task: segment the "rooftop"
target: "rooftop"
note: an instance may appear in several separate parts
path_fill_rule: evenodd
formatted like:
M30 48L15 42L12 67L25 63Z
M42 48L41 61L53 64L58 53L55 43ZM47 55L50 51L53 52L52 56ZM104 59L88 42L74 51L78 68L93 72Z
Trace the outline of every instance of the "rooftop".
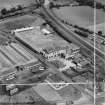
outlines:
M59 45L55 44L52 44L52 45L45 48L43 48L43 51L47 54L57 51L67 49L77 50L81 48L79 47L73 43L68 44L70 43L65 43L61 42L63 43Z
M47 36L43 34L44 33L40 30L40 26L36 26L38 27L34 27L34 29L21 32L17 33L16 32L16 37L20 38L22 40L28 44L36 50L38 51L42 51L41 50L50 46L52 46L59 45L57 46L68 44L66 41L59 37L55 35L50 36L52 35L47 35Z

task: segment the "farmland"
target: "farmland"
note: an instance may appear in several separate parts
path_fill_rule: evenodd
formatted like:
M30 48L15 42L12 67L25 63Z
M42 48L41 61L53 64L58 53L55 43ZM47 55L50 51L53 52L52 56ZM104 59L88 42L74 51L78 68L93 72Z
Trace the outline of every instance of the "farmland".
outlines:
M30 4L31 3L35 2L35 0L0 0L0 9L5 8L3 7L9 8L13 7L14 5L14 7L18 5L22 5L26 6Z

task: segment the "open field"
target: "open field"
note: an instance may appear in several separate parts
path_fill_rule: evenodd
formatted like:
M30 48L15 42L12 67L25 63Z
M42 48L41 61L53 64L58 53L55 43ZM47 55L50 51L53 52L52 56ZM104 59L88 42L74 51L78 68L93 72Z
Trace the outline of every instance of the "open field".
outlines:
M100 24L105 22L105 12L104 12L101 10L97 9L96 12L96 24Z
M96 32L100 31L104 32L102 33L105 34L105 21L104 23L98 24L95 26L96 28ZM94 31L94 30L94 26L89 26L88 28L93 31Z
M82 26L86 26L84 27L89 26L94 24L94 9L91 8L86 6L77 6L75 7L62 7L59 9L53 9L55 14L60 18L65 20L71 23L76 24Z
M62 97L53 89L48 85L50 84L40 84L37 86L32 88L37 92L37 93L47 101L57 101L60 100L58 101L62 100Z
M3 7L8 8L14 7L18 5L22 5L26 6L30 4L30 3L34 3L36 1L34 0L0 0L0 9L5 8Z
M93 25L94 25L94 9L90 7L86 6L79 6L75 7L62 7L59 9L53 9L54 13L60 18L65 20L71 23L76 24L80 26L87 27ZM102 13L104 12L100 10L96 10L96 24L99 24L105 22L105 13Z
M73 100L77 100L82 96L80 91L76 89L71 85L69 85L67 86L62 89L57 91L61 97L62 97L66 100L70 100L69 99Z
M105 12L102 11L97 9L96 12L96 22L95 29L96 27L96 32L101 31L105 34ZM87 27L91 30L94 30L94 25Z
M12 30L24 27L27 27L31 25L36 19L35 17L29 15L26 15L18 17L8 19L6 20L1 22L0 25L0 29Z
M57 91L52 88L49 84L40 84L37 86L32 88L39 94L39 95L47 101L66 101L64 100L68 101L66 100L71 101L71 100L77 103L80 101L78 100L82 100L82 102L85 101L81 99L83 99L83 94L81 94L81 92L75 89L71 84L67 86L62 89ZM85 95L85 100L89 100L88 99Z

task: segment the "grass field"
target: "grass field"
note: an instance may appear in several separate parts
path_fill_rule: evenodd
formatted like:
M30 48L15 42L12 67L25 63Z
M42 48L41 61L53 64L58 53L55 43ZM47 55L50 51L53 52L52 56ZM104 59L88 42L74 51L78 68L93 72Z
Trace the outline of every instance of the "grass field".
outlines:
M105 0L94 0L101 3L105 5Z
M0 9L5 7L8 8L14 7L18 5L26 5L24 6L31 4L29 3L34 3L36 1L34 0L0 0Z
M77 100L82 96L80 91L76 89L71 85L70 85L66 86L66 87L62 89L57 91L61 97L62 97L67 100L71 99L72 100Z
M36 87L33 87L33 88L41 97L47 101L53 101L62 100L61 96L52 88L48 85L50 84L40 84Z
M78 6L76 7L63 7L59 9L54 9L54 11L57 15L59 17L71 23L76 24L82 26L86 26L84 27L89 26L93 24L94 24L94 10L92 8L84 6Z
M76 24L81 26L86 27L93 25L94 25L94 15L95 17L94 13L94 9L86 6L79 6L77 7L63 7L59 9L54 9L54 13L59 17L65 20L66 20L71 23ZM100 10L96 10L96 24L99 24L105 22L105 13L104 12Z
M105 35L105 13L101 10L96 10L96 27L95 25L96 29L96 33L97 32L101 30ZM90 30L94 30L94 25L90 26L89 27Z
M24 27L27 27L31 25L36 19L35 17L29 15L25 15L23 16L17 17L9 19L6 20L0 23L0 29L12 30Z

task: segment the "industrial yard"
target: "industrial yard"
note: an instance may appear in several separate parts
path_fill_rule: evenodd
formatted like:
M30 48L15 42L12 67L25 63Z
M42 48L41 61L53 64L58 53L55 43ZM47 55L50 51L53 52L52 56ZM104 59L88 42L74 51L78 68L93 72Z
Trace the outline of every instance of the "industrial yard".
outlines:
M7 1L0 1L0 2L0 50L0 105L8 104L13 105L19 104L20 105L104 105L105 99L105 70L104 62L105 53L104 18L104 12L105 6L103 2L96 1L96 6L95 8L93 0L85 0L87 1L79 0L34 0L15 1L11 0ZM96 14L96 19L95 16L95 12Z

